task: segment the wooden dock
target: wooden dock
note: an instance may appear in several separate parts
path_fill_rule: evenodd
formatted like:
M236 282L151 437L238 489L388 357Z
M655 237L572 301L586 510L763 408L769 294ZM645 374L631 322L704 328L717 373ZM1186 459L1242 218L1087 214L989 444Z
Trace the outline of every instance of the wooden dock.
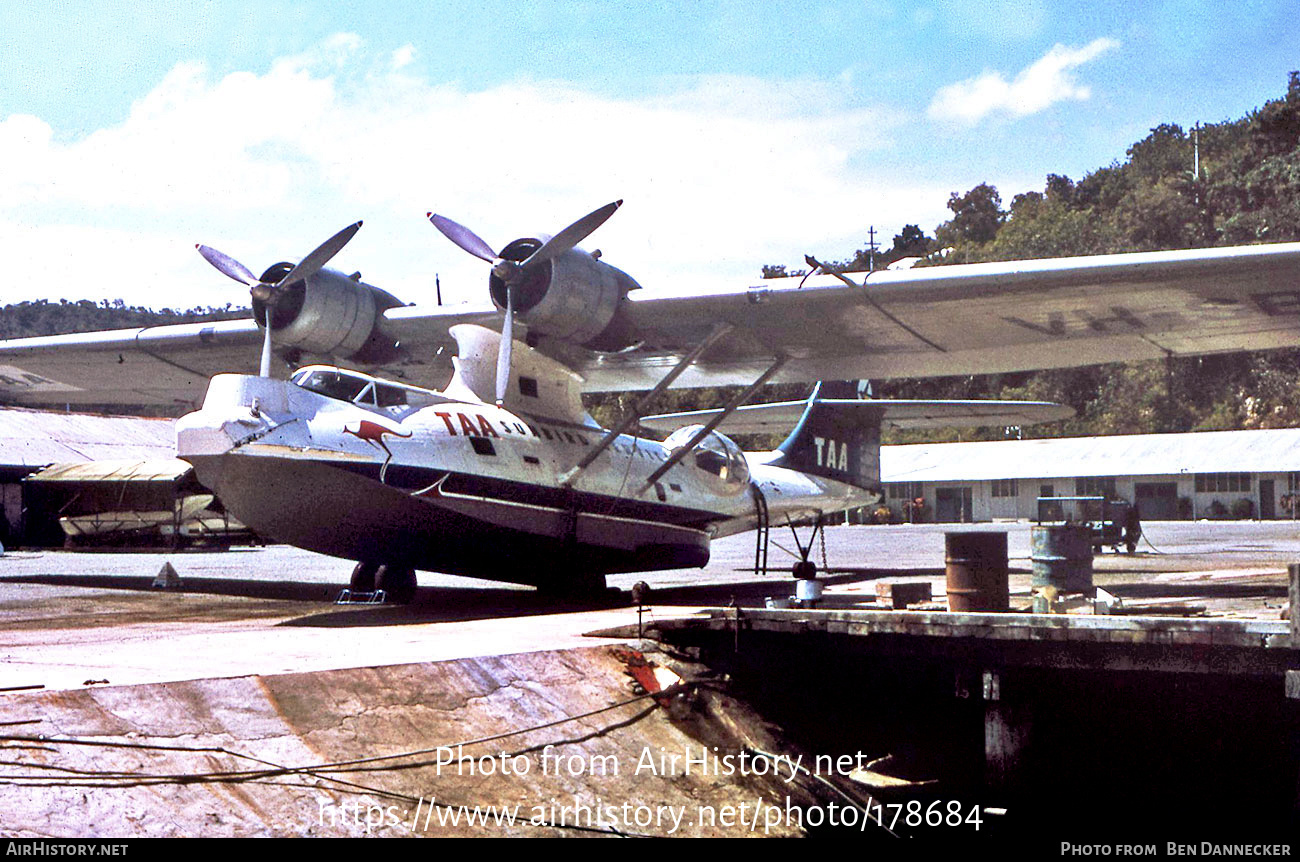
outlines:
M933 611L726 607L648 625L647 636L722 673L774 721L817 752L869 751L876 755L899 754L911 778L935 780L940 792L1021 813L1021 823L1082 806L1126 829L1206 822L1198 812L1213 811L1212 821L1290 829L1300 824L1300 626L1289 620L1079 614L955 613ZM1300 572L1291 567L1291 596L1296 596Z

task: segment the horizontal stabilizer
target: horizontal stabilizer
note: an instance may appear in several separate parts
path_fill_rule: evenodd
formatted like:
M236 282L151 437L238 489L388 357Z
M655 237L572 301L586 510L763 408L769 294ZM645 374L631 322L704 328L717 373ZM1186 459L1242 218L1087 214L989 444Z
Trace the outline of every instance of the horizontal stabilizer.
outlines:
M838 409L883 411L882 426L901 428L925 428L991 426L1022 426L1070 419L1076 412L1068 406L1049 402L1026 401L952 400L878 400L826 399L818 403ZM719 430L733 434L787 433L798 422L808 404L805 400L741 406L719 426ZM643 418L641 424L650 429L667 433L687 425L709 423L721 410L700 410L680 413L654 415Z

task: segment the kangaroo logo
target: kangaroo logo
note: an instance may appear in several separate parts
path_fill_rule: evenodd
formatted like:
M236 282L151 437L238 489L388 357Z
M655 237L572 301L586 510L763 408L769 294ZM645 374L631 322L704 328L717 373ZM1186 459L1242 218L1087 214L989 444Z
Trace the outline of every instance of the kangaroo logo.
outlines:
M343 433L352 435L381 450L387 455L380 471L380 479L381 483L385 482L386 471L393 456L383 439L385 435L389 435L400 438L408 438L412 436L413 432L409 430L403 433L372 421L366 420L360 420L354 427L350 424L344 426Z

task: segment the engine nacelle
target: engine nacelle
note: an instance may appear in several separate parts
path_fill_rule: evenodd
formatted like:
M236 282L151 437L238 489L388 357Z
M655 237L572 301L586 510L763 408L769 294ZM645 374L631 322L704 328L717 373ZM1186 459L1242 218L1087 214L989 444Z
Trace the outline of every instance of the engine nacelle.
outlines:
M376 364L395 358L399 352L399 345L381 329L382 311L403 304L390 294L333 270L322 269L308 279L277 288L270 321L276 348L294 348L326 356L347 358L366 364ZM264 325L266 317L266 304L254 298L253 305L256 320ZM274 283L277 268L290 265L279 264L263 275L262 281Z
M540 265L531 268L526 278L513 286L514 309L517 316L531 331L579 344L594 350L617 351L634 343L629 327L620 311L626 294L639 286L629 275L578 249L571 249ZM541 239L525 238L510 243L501 253L503 259L523 261L542 245ZM494 302L501 310L506 308L505 283L494 274L489 279L489 291Z

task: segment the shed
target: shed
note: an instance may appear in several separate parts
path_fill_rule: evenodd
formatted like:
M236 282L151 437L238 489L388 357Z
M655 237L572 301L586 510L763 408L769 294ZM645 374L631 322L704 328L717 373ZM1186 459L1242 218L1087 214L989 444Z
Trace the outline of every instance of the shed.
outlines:
M35 471L55 463L63 464L101 459L137 461L172 458L175 452L175 422L171 419L146 418L43 411L20 408L0 408L0 542L19 534L23 522L21 480Z
M25 537L30 544L91 543L111 537L116 543L133 535L142 540L156 543L161 535L177 535L182 522L212 503L213 497L198 484L190 464L173 458L142 461L109 460L52 465L25 478L22 483Z

